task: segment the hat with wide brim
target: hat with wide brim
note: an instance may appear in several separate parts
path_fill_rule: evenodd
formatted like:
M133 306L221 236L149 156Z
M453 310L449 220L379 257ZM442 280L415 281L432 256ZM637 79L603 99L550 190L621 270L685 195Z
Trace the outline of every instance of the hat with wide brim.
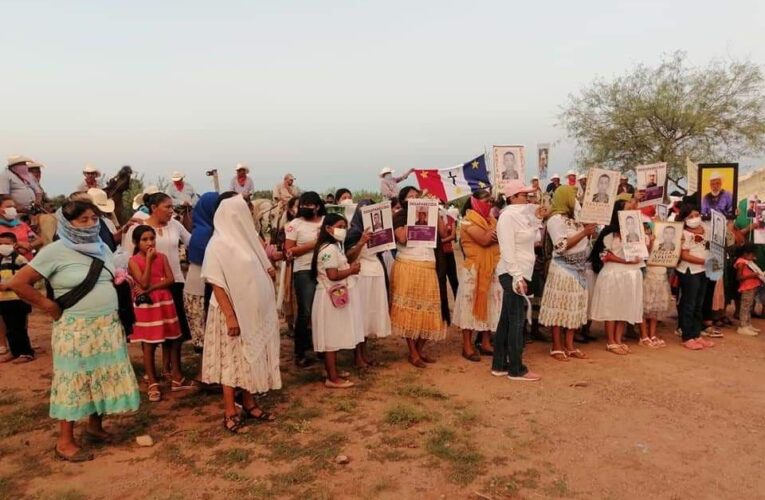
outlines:
M250 171L250 170L248 166L244 164L240 163L238 163L235 168L235 171L244 170L245 170L248 175Z
M516 179L507 181L503 184L502 188L502 192L505 197L509 198L521 193L530 193L535 191L534 187L529 186L525 186L522 181Z
M144 196L154 194L160 191L156 185L149 185L142 192L135 195L132 202L132 206L133 210L137 210L143 204Z
M293 174L289 173L287 174L286 174L284 178L285 180L288 179L295 180L296 178Z
M110 213L114 212L115 206L115 202L109 198L106 192L100 189L96 188L92 188L87 191L87 193L93 203L98 207L101 212L106 213Z
M560 175L558 174L554 174L549 178L552 180L556 179L560 180Z
M90 164L87 164L84 168L82 173L84 174L93 173L100 175L100 171L95 167Z
M391 174L395 171L391 168L389 167L385 167L380 171L379 176L381 177L387 174Z
M26 164L29 169L36 168L43 168L46 166L45 165L37 161L32 160Z
M567 171L566 176L576 176L577 174L577 172L571 169Z
M178 182L184 179L185 175L181 172L179 171L173 171L171 175L171 180L174 182Z
M7 165L9 168L14 166L23 164L26 165L32 161L31 159L25 156L21 155L12 155L7 158Z

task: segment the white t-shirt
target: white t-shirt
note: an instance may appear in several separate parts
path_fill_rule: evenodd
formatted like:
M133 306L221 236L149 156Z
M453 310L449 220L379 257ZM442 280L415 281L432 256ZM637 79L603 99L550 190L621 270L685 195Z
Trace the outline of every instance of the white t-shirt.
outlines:
M707 260L709 256L709 252L707 248L707 243L709 239L709 229L705 224L703 233L696 242L696 234L684 229L683 231L682 250L688 250L691 256ZM684 275L689 270L691 274L696 274L705 272L705 265L692 263L681 259L676 267L677 271Z
M302 218L296 218L289 222L285 229L285 238L296 243L297 247L317 240L323 217L318 222L309 222ZM293 272L304 271L310 270L313 253L313 250L306 253L295 258L293 262Z
M155 228L156 236L156 250L161 253L167 256L176 283L182 283L185 281L180 262L179 244L182 242L187 247L190 239L190 234L181 223L172 218L169 223L160 229ZM139 225L134 225L128 230L127 239L127 246L124 248L128 255L133 255L134 246L132 242L132 236L134 229Z
M377 254L369 250L365 245L362 249L359 257L359 261L361 266L360 273L361 276L380 277L385 275L383 266L378 257Z

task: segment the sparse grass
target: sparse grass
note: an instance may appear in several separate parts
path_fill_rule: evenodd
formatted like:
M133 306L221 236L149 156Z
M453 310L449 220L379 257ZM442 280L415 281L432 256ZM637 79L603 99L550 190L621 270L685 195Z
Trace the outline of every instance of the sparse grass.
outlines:
M0 477L0 500L9 500L19 498L21 497L16 484L13 479L6 477Z
M436 388L419 385L413 385L409 384L401 387L396 390L395 394L402 396L417 398L426 398L440 400L448 399L449 396Z
M252 479L238 472L234 471L225 471L220 477L228 481L244 484L252 481Z
M387 410L385 414L385 422L390 425L403 426L407 427L429 420L430 416L420 409L404 404L397 404Z
M244 448L227 448L229 449L216 450L209 462L212 465L224 467L229 467L236 466L243 467L249 464L254 459L252 451Z
M313 370L300 370L295 373L291 381L292 385L298 386L303 385L310 384L314 384L320 382L324 380L324 375L321 371Z
M21 400L16 391L8 391L0 394L0 406L12 405L20 402Z
M335 411L347 413L351 413L357 408L358 404L356 400L348 398L344 398L335 402L333 407Z
M195 457L185 454L181 446L175 443L165 443L156 450L154 454L154 458L172 465L182 467L189 469L196 470L196 462Z
M455 419L458 424L467 428L471 427L479 422L479 414L475 410L468 408L456 411L455 414Z
M77 490L72 489L61 492L53 494L52 498L56 500L85 500L88 498L87 495Z
M545 491L549 496L556 497L568 497L573 496L568 487L567 482L564 478L559 478L554 480L552 484L546 488L545 487Z
M370 489L371 496L376 496L384 492L393 491L398 489L398 485L397 481L393 478L388 477L386 478L381 478L374 483Z
M399 449L378 449L370 450L369 457L370 459L381 463L390 462L395 462L412 459L413 457L405 453Z
M484 458L472 445L466 438L457 435L455 431L445 427L439 427L431 432L426 442L426 450L434 456L449 463L453 469L448 479L458 484L466 485L472 482L481 471L480 465L484 462Z
M27 432L47 427L53 423L47 418L49 405L46 403L41 403L30 407L21 407L3 415L0 418L0 438L6 438L20 433Z
M492 477L485 482L483 492L494 498L517 498L522 489L533 490L538 488L541 474L538 470L530 468L523 470L517 471L510 475L496 476Z
M187 395L174 401L170 409L173 411L185 409L194 409L203 407L211 404L214 402L220 402L220 395L202 391L194 391Z
M324 463L325 464L339 454L347 439L342 433L332 433L327 436L311 441L306 444L302 444L294 440L287 440L280 436L278 436L269 443L269 449L271 453L270 459L280 461L294 461L303 458L307 458L314 462Z

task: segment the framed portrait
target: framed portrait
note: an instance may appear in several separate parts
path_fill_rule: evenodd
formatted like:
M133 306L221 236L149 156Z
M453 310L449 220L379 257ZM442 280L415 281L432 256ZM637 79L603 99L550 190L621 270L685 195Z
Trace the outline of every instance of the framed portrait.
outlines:
M616 199L620 173L617 171L608 170L597 168L590 168L587 178L587 185L582 202L582 208L579 214L579 221L583 223L592 223L606 225L610 223L614 206Z
M525 151L525 147L521 145L500 146L496 145L492 147L493 156L494 185L501 189L505 182L511 180L522 180L525 184L525 172L526 166Z
M660 204L656 206L656 217L658 221L666 221L668 217L669 211L669 205Z
M620 235L626 260L639 260L648 258L648 252L643 224L642 223L642 213L638 210L623 210L618 212L618 216L620 228Z
M701 216L708 220L713 209L723 213L726 218L730 219L734 218L737 205L738 167L738 163L698 164L698 184L697 188L701 201Z
M637 166L635 169L637 181L636 185L638 202L639 208L656 205L664 202L667 174L667 163L657 163L655 164Z
M362 221L364 230L370 230L370 239L367 243L367 248L375 253L395 249L396 247L393 230L391 205L389 200L381 203L365 206L361 208Z
M408 201L407 222L407 247L421 247L436 248L437 238L438 212L438 200L434 199L412 199Z
M670 267L675 267L679 261L682 248L683 222L665 222L654 222L654 242L648 260L648 264L653 266Z
M547 174L549 163L549 159L550 145L548 142L543 144L538 144L537 148L538 152L538 176L541 181L547 178Z

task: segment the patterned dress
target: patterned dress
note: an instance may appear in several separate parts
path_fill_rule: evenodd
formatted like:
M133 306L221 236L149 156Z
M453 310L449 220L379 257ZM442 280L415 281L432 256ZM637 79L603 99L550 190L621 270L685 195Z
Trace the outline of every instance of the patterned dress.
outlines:
M168 288L152 290L149 294L152 304L144 303L138 305L134 304L134 309L136 320L132 333L129 338L131 342L138 342L161 343L167 340L173 340L181 337L181 332L172 295ZM165 258L163 254L157 253L151 267L150 280L151 285L157 284L166 278L165 273ZM138 265L139 268L143 273L147 265L145 256L140 253L132 256L130 260Z

